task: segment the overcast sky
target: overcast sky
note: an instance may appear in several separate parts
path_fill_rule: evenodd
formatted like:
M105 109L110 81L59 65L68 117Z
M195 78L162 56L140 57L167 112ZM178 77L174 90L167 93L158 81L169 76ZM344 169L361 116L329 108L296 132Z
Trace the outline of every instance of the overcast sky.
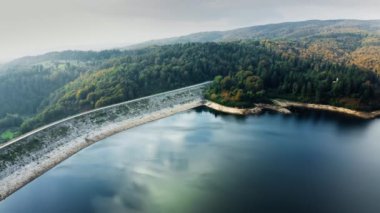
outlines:
M289 21L294 21L310 19L338 19L342 18L359 19L380 19L380 0L209 0L75 0L0 0L0 62L26 55L32 55L54 50L75 49L97 49L134 43L152 39L169 37L202 31L223 30L246 26Z

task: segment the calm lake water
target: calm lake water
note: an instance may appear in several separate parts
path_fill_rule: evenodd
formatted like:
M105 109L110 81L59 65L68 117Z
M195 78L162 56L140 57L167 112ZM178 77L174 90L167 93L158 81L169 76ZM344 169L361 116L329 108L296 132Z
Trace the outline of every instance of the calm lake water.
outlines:
M132 129L110 137L87 148L60 164L0 203L0 213L27 212L68 212L72 213L99 212L174 212L283 212L380 213L380 120L365 121L319 112L305 112L294 115L266 114L259 116L238 117L218 114L202 109L182 113Z

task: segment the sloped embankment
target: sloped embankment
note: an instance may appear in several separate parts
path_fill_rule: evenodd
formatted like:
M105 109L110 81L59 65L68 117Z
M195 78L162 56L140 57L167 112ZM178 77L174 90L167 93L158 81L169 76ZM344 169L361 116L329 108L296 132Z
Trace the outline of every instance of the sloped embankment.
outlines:
M31 132L19 138L0 146L0 200L4 199L15 191L67 158L84 148L95 142L126 129L168 116L183 111L199 106L203 105L203 91L211 82L204 83L134 100L98 109L77 115L54 123Z

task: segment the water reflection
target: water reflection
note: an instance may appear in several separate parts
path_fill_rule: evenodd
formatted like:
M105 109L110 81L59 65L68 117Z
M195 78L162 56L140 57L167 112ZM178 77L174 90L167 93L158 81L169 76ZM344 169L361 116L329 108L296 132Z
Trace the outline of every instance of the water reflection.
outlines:
M272 113L265 113L260 116L239 117L220 114L203 108L196 109L138 127L110 137L84 150L59 165L17 192L6 200L0 203L0 212L204 212L364 212L380 212L380 205L377 201L380 196L380 146L378 141L380 124L378 120L357 122L343 116L333 117L329 114L317 112L300 112L290 116Z
M244 122L247 118L247 116L241 115L233 115L222 112L217 111L204 106L199 106L201 107L197 107L195 110L197 113L206 114L210 113L214 115L216 119L218 117L219 117L227 121L231 120L237 122L244 123Z
M315 122L315 123L322 122L329 122L333 123L343 130L344 131L352 129L358 129L356 128L364 129L373 122L371 121L373 120L368 120L354 117L332 112L325 111L311 110L295 108L292 109L292 111L295 116L295 118L301 120L299 121L311 120Z

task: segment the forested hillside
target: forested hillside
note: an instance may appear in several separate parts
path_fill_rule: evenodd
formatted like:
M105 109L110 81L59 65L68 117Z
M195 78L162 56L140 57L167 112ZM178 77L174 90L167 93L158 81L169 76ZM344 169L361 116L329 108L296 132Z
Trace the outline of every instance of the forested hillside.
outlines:
M292 99L339 105L353 108L372 109L379 106L377 100L380 83L376 74L353 66L336 64L319 57L300 58L291 43L287 46L288 50L281 52L274 46L279 45L284 48L284 44L267 41L246 41L244 42L216 43L195 43L171 45L153 48L144 54L133 56L128 56L114 60L112 66L93 72L87 73L53 93L49 99L49 103L43 107L39 114L23 123L22 128L24 132L66 116L83 111L112 104L163 91L173 89L214 79L215 76L233 76L240 70L249 71L263 82L263 89L266 93L266 97L284 97ZM227 90L231 83L228 79L224 79ZM239 90L234 90L230 96L236 96ZM242 76L239 81L245 81L247 76Z
M317 55L322 56L329 60L353 64L365 69L368 69L380 73L380 20L363 21L359 20L329 20L325 21L315 20L309 21L283 23L249 27L226 31L208 32L197 33L185 36L151 41L127 47L127 49L131 49L145 47L155 45L160 45L193 42L227 42L253 39L256 40L270 40L280 42L294 42L298 43L298 49L303 52L303 56Z
M49 101L47 98L51 93L77 78L82 74L90 71L95 70L104 65L104 61L118 56L123 52L119 51L85 52L74 51L67 51L59 53L50 53L45 55L34 57L28 57L22 58L1 66L0 70L0 142L19 134L20 123L25 119L34 115L40 111L41 104L45 101ZM6 132L6 135L1 133Z
M293 100L329 104L364 110L380 109L379 56L380 40L378 36L378 22L346 22L336 21L326 22L312 21L297 23L262 26L228 32L231 36L239 32L256 32L257 39L246 39L230 42L217 42L183 43L160 46L153 46L136 50L115 50L96 52L70 51L49 53L41 56L22 58L0 66L0 142L8 140L20 134L64 117L92 109L156 93L215 79L215 83L207 95L213 100L230 105L248 106L257 101L266 101L271 98L285 98Z

